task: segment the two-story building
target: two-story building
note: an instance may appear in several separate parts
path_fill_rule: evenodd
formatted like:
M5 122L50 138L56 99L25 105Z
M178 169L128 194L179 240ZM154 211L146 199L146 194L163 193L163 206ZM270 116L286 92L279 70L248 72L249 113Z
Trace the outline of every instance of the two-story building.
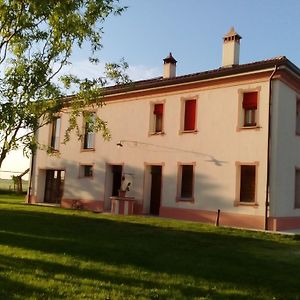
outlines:
M64 207L80 207L97 211L111 211L111 196L117 196L123 177L130 181L130 188L126 195L135 198L134 213L215 223L219 212L220 225L276 230L300 227L300 70L284 56L246 64L239 64L240 36L232 29L224 38L222 66L218 69L176 77L176 61L171 54L164 60L162 77L106 88L104 92L105 106L97 109L86 108L92 114L96 114L107 121L112 137L110 141L104 141L101 135L86 131L82 142L75 136L66 144L62 143L64 132L68 125L68 114L63 111L53 124L41 128L37 134L40 143L49 145L59 152L59 156L49 156L46 151L38 150L33 160L30 196L31 203L57 203Z

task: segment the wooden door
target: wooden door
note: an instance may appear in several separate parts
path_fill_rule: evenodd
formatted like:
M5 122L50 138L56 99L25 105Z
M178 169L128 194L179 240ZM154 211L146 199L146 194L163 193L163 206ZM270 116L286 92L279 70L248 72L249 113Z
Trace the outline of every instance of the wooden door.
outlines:
M118 196L118 193L121 186L122 170L122 165L112 165L112 191L111 196Z
M162 167L160 166L152 166L151 169L151 186L150 205L150 214L155 215L159 215L160 206L161 198L161 192L162 172Z
M46 176L45 189L44 202L47 203L53 203L60 204L63 195L64 175L64 171L62 170L46 170Z

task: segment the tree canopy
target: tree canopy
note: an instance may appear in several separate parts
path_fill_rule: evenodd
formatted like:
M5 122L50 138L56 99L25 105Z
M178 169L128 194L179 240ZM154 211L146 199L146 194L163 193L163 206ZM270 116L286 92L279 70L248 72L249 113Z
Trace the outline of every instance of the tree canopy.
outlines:
M89 62L94 63L98 62L97 54L102 46L103 23L109 15L119 15L126 9L118 4L120 0L0 0L0 166L9 152L23 145L32 150L37 146L33 134L39 127L49 123L62 108L63 102L64 90L74 84L78 84L78 93L73 98L69 132L77 127L75 119L85 106L93 101L99 94L99 90L105 82L104 78L88 79L80 79L73 75L59 77L62 85L58 84L57 78L63 68L69 65L74 48L89 45L90 49ZM107 74L117 78L118 73L122 68L127 67L126 63L108 65ZM95 124L96 130L102 130L105 138L108 134L105 122L99 119Z

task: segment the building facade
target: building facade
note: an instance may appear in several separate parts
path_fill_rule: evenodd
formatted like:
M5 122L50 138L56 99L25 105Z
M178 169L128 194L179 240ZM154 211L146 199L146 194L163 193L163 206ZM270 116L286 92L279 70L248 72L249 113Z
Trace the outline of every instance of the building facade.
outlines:
M111 210L111 197L117 195L124 179L131 183L125 196L134 198L133 213L144 214L214 223L219 215L220 225L275 230L281 230L300 227L300 70L286 58L282 57L246 64L239 64L240 36L232 29L224 38L222 67L214 70L182 76L176 76L176 61L171 54L164 61L163 77L106 88L104 99L106 106L96 109L86 108L92 119L95 114L107 121L112 137L110 141L104 141L101 135L87 131L81 141L74 135L66 145L62 143L64 133L68 125L68 112L64 110L53 123L40 129L37 134L40 144L49 145L58 152L58 156L51 156L39 149L33 159L31 179L30 203L46 202L59 204L63 207L77 207L101 212ZM83 119L77 119L81 126L85 126Z

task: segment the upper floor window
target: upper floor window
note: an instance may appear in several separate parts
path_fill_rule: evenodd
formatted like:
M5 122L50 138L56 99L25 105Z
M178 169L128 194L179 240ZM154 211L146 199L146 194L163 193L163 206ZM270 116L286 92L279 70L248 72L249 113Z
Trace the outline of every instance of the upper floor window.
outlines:
M163 122L164 104L162 103L158 103L153 105L152 125L152 132L155 133L162 133L163 131Z
M299 135L300 135L300 99L297 99L296 104L296 134Z
M195 131L196 129L196 100L194 99L192 100L185 100L184 103L184 114L183 127L183 131Z
M252 127L257 125L257 106L258 92L256 91L252 92L247 92L243 94L243 101L242 105L244 114L243 125L245 127Z
M83 139L83 149L94 149L95 138L94 127L96 116L95 112L87 112L85 116L84 136Z
M54 150L58 151L59 147L60 139L60 133L61 123L61 119L62 118L58 117L54 119L51 124L51 134L50 147Z

